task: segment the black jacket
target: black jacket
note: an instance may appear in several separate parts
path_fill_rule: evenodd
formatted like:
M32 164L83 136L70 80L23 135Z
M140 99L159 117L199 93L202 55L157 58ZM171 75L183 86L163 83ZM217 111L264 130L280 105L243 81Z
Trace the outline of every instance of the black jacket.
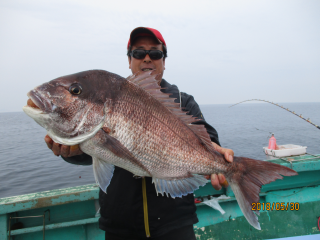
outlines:
M137 236L146 237L146 232L143 205L142 179L135 179L132 173L121 168L115 167L114 174L110 184L107 189L107 195L100 190L99 196L101 219L100 217L99 226L102 230L117 234L121 236ZM153 179L146 176L146 190L149 228L151 237L160 236L174 229L194 224L198 222L193 194L174 199L166 196L157 195L155 188L151 181ZM204 124L212 141L220 145L217 132L213 127L206 123L198 105L192 96L181 92L181 107L191 115L203 119L194 124ZM162 92L173 94L169 97L176 98L175 102L180 103L180 97L179 91L176 85L171 85L163 79L161 82ZM92 164L92 158L84 153L83 155L67 158L63 158L68 162L75 164L86 165Z

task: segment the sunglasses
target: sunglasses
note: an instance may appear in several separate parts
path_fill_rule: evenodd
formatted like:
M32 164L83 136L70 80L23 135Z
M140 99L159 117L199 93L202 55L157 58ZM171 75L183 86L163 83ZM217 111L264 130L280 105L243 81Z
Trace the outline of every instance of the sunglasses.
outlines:
M132 51L131 51L130 55L135 58L138 59L143 59L146 57L147 53L151 59L154 60L158 60L164 57L164 55L162 51L158 50L150 50L136 49Z

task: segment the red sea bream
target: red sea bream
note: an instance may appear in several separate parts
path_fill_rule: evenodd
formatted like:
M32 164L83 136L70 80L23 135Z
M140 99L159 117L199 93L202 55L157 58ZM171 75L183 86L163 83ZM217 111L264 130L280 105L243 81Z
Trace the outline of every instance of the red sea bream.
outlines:
M252 203L259 201L259 194L261 186L286 176L297 175L295 171L277 164L240 157L234 157L234 163L225 162L223 155L215 151L204 125L193 125L196 119L182 111L177 103L167 94L161 92L155 75L151 72L146 72L126 79L110 72L99 70L91 70L58 78L37 87L28 93L29 98L27 106L22 109L39 124L47 130L48 134L55 142L66 145L72 145L79 144L82 151L93 157L94 176L101 189L106 192L113 175L114 165L123 168L138 176L145 177L152 177L157 193L169 195L174 198L189 194L207 183L204 175L215 173L220 173L224 174L234 193L241 209L249 223L257 229L261 229L258 220L259 211L252 212Z

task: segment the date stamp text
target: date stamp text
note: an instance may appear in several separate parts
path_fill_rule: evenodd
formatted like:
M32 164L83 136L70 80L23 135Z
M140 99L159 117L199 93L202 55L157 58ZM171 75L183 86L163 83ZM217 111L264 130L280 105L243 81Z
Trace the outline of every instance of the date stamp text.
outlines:
M289 211L287 210L294 211L298 211L300 208L300 206L298 202L286 202L288 203L282 202L275 202L269 203L271 202L263 203L257 202L259 203L252 203L252 211L258 211L262 210L273 211L273 210L280 211Z

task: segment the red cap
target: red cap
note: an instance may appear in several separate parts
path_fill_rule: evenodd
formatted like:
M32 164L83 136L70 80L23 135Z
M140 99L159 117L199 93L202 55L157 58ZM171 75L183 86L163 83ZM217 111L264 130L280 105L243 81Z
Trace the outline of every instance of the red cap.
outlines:
M163 37L159 31L155 29L146 27L140 27L136 28L131 32L127 47L128 50L129 48L129 46L134 39L139 36L152 36L156 38L159 43L163 43L166 47L166 45L165 41Z

